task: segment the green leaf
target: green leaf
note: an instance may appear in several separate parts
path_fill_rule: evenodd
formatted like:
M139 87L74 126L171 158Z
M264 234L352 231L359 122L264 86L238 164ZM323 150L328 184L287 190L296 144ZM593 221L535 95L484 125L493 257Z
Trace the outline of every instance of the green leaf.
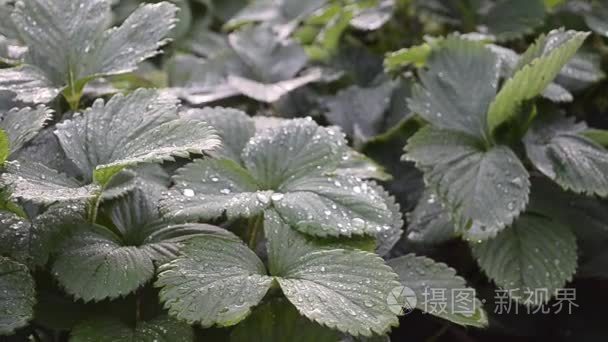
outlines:
M53 266L53 272L67 292L86 301L117 297L129 294L151 279L154 274L154 265L166 262L175 258L183 242L195 236L217 232L219 228L203 224L173 224L162 221L157 209L161 189L156 191L150 183L146 183L111 203L107 211L116 231L99 225L80 224L73 236L62 243Z
M256 131L254 121L245 113L239 110L231 108L215 107L206 107L202 109L191 109L181 114L181 118L205 121L216 129L223 143L221 147L217 150L212 152L215 156L231 159L240 164L240 156L245 146L251 137L253 137Z
M272 342L290 341L295 342L305 342L309 341L326 342L334 342L338 340L338 333L323 327L311 321L300 315L296 309L288 302L281 298L276 298L257 307L252 314L232 331L230 338L230 342L255 342L259 341Z
M262 188L277 189L284 181L322 174L328 172L334 171L340 163L342 155L347 151L343 133L331 128L324 128L319 126L310 119L295 119L282 124L275 128L258 132L248 143L242 153L242 158L244 165Z
M52 271L66 291L68 293L87 302L92 300L97 301L107 298L115 298L129 294L151 279L154 274L154 262L146 252L134 246L124 246L120 238L105 227L96 226L79 227L79 231L71 238L62 244L60 251L53 264Z
M485 150L479 140L465 134L432 128L427 126L416 133L408 142L405 158L416 163L417 167L424 172L425 179L447 206L458 229L475 239L484 239L492 236L513 222L526 207L530 186L528 173L514 152L507 147L499 145Z
M544 0L544 3L547 8L548 9L552 9L564 3L566 1L564 0Z
M411 64L418 69L426 64L428 59L432 52L432 46L428 43L424 43L419 45L414 46L389 53L385 56L384 65L385 70L389 72L396 72L405 67Z
M434 126L438 128L458 131L482 138L487 136L486 114L489 105L496 93L498 82L498 65L495 55L480 42L466 40L451 36L438 43L439 47L432 52L428 59L428 69L418 71L421 84L413 88L413 96L409 101L409 109L420 115Z
M329 247L320 247L309 241L286 225L275 212L266 211L264 228L266 236L270 271L277 281L286 296L302 315L320 324L354 335L368 336L385 333L393 326L398 324L397 316L388 309L387 299L390 291L399 285L396 274L377 255L357 250L336 249Z
M521 216L512 226L504 230L494 238L481 243L472 245L472 251L482 270L501 288L514 291L511 298L522 304L529 305L538 305L549 299L542 296L525 296L536 289L547 289L548 297L554 295L555 290L563 288L566 282L572 278L577 266L577 251L576 238L570 229L559 222L547 217L530 214Z
M4 130L8 136L10 143L10 152L11 154L22 148L25 144L35 137L42 128L47 120L51 118L52 112L51 110L43 106L39 106L36 108L31 108L13 109L3 114L0 114L0 129Z
M342 160L335 173L339 175L352 176L363 179L374 179L382 181L388 181L392 179L392 176L386 172L382 166L362 153L358 152L355 150L349 150L342 158Z
M379 0L368 4L362 3L359 9L351 20L350 25L356 29L361 30L370 31L379 29L391 19L396 6L395 1L391 0Z
M173 88L174 92L179 96L190 103L195 104L202 104L238 95L240 92L228 84L228 75L241 75L247 73L247 68L233 50L227 49L218 52L208 59L203 59L188 55L176 55L171 61L169 65L169 83Z
M132 327L116 318L102 317L86 320L75 326L71 333L70 342L131 342L135 341L140 342L190 342L194 341L194 333L192 328L186 324L174 320L168 317L161 316L148 321L141 321L137 322L136 326Z
M321 69L317 68L306 70L308 71L297 77L272 83L266 83L253 80L235 75L230 75L228 78L228 84L242 94L260 102L273 103L277 101L290 92L312 82L318 81L322 77Z
M272 278L266 275L265 264L237 237L227 232L223 234L211 234L191 239L182 250L182 256L160 267L158 279L155 285L161 287L160 296L170 314L178 319L192 324L196 322L204 327L217 326L230 326L236 324L249 315L251 308L260 302L272 284Z
M584 14L584 19L587 26L597 33L604 36L608 36L608 6L604 3L600 1L593 1L591 9Z
M34 229L31 223L24 218L10 211L0 210L0 255L5 255L27 265L30 258L29 254L31 250L29 245L31 241Z
M14 25L11 18L11 14L14 7L7 1L0 1L0 35L10 39L15 39L19 36Z
M431 191L425 191L412 212L409 217L407 231L407 236L408 240L418 243L427 244L440 244L449 240L455 237L456 233L454 225L450 219L449 213L437 195Z
M434 262L431 258L409 254L401 257L389 260L388 263L399 276L402 285L412 290L417 297L416 308L436 316L458 324L479 327L484 327L488 325L487 318L480 301L476 297L475 289L466 286L465 279L457 275L455 270L443 263ZM440 291L441 297L434 298L429 295L433 290ZM432 305L439 299L440 305ZM465 296L463 301L457 296ZM445 307L439 307L445 302Z
M147 162L158 162L166 160L173 160L175 156L188 157L190 153L201 153L217 148L220 142L213 129L205 123L179 119L177 112L177 99L152 90L140 89L126 96L116 95L106 103L100 99L94 102L93 106L82 114L76 115L70 120L58 124L55 132L68 158L72 160L79 169L87 183L95 179L103 186L116 173L125 167Z
M34 312L35 296L35 284L27 268L23 265L0 256L0 336L10 334L16 329L20 328L27 325L28 321L33 318Z
M569 102L573 100L573 94L556 81L560 81L566 85L575 84L580 88L580 84L585 84L596 81L601 78L602 74L595 71L593 62L574 56L561 70L558 75L555 82L549 83L541 95L546 98L554 102ZM520 58L519 54L513 50L500 46L491 44L487 46L498 56L501 61L501 76L509 78L522 67L523 60L533 58L533 55L539 53L533 49L527 52L528 56L524 56L525 59Z
M238 12L223 25L226 29L232 29L250 22L276 22L277 26L294 21L297 25L297 21L305 18L323 5L328 0L313 0L304 2L295 0L276 1L256 0L247 5Z
M32 260L33 264L39 266L46 266L50 256L70 233L74 227L78 227L82 225L86 222L86 202L64 202L54 204L50 206L46 210L31 221L31 230L24 236L24 243L22 251L27 251Z
M6 89L16 92L19 99L28 102L49 102L62 90L72 106L77 105L82 89L87 82L95 77L119 74L133 71L139 62L158 53L158 48L165 43L163 39L174 26L174 18L177 7L167 2L143 5L133 12L120 27L106 29L111 20L110 3L104 0L59 0L55 1L41 0L19 2L12 14L12 20L18 32L19 38L28 48L26 53L24 66L1 71L5 75L13 75L0 85L0 89Z
M232 33L228 38L230 46L240 58L251 70L255 70L254 75L256 75L254 81L266 84L284 82L289 79L294 79L296 75L306 64L308 60L304 49L298 44L292 41L283 42L273 31L270 27L261 25L252 27ZM270 102L275 102L267 96L262 96L258 92L253 92L245 95L256 95ZM268 89L269 93L276 93L280 89ZM277 99L281 96L273 94L272 97ZM238 84L228 81L241 90L238 86Z
M287 182L280 187L279 191L285 195L279 199L273 201L274 207L279 214L289 225L302 232L317 236L358 235L365 234L372 235L389 231L393 223L393 217L384 200L373 187L358 178L345 176L310 176Z
M368 182L382 198L385 203L392 214L392 222L390 228L387 230L375 233L376 243L375 252L381 256L386 256L393 248L401 238L403 231L402 227L404 226L403 215L401 212L401 207L394 196L390 195L390 193L374 182Z
M388 81L372 87L361 87L354 85L339 91L338 93L328 99L325 104L329 110L324 114L331 124L341 127L346 134L358 140L365 141L372 137L381 133L385 113L390 103L390 99L393 89L393 82Z
M180 169L174 178L175 186L164 199L161 208L169 216L180 219L216 219L224 216L228 219L253 217L272 205L295 229L318 236L364 234L374 235L388 231L393 223L393 218L383 198L363 180L352 176L331 174L341 172L335 169L350 155L342 134L333 128L322 128L310 120L297 119L284 122L275 127L260 131L248 142L242 153L243 168L236 162L228 159L210 160L198 160Z
M548 115L534 123L524 139L527 155L537 169L564 188L578 193L595 194L602 196L608 195L608 150L587 137L583 133L586 128L584 123L575 123L573 118L567 118L557 115Z
M12 68L6 68L0 69L0 91L10 91L16 99L28 103L46 103L50 101L58 95L60 91L54 87L53 83L49 80L41 69L35 66L27 65L23 65Z
M502 41L514 39L533 32L535 28L543 24L545 15L545 8L543 0L498 0L483 17L483 24L486 25L488 33L495 35L498 40Z
M308 61L307 55L302 47L295 42L290 40L286 41L267 25L259 25L236 31L228 36L229 48L216 54L212 57L204 60L194 58L182 57L180 61L185 61L193 67L183 67L178 64L173 68L174 74L172 85L182 86L175 91L182 97L194 104L200 104L240 94L244 95L258 101L271 103L276 101L288 93L309 83L319 80L322 75L320 68L314 68L303 70Z
M83 185L71 178L47 167L39 163L32 162L25 160L5 162L5 172L0 177L0 182L5 186L9 188L11 192L11 198L16 199L21 199L35 203L48 204L57 202L77 200L84 201L95 197L100 190L98 186L94 184L88 185Z
M581 133L584 136L598 144L604 147L608 147L608 132L607 130L595 129L588 129Z
M164 39L175 26L178 7L168 1L162 1L154 4L144 4L140 6L118 27L105 31L101 42L95 47L96 51L86 54L86 65L81 72L78 80L90 76L88 75L101 76L115 75L134 71L139 63L160 53L160 48L169 41Z
M587 37L588 33L574 31L554 30L545 35L539 37L534 44L522 55L515 73L512 77L507 80L490 105L487 114L488 129L492 132L499 126L513 117L517 113L517 109L525 102L534 98L543 92L558 74L563 67L572 57Z
M256 182L249 173L234 161L229 159L199 159L179 169L174 177L175 186L164 199L161 207L163 211L173 218L186 219L214 219L225 215L229 219L240 217L248 218L257 215L270 204L271 191L260 191Z
M11 147L9 138L7 134L4 130L0 128L0 164L3 164L9 156Z

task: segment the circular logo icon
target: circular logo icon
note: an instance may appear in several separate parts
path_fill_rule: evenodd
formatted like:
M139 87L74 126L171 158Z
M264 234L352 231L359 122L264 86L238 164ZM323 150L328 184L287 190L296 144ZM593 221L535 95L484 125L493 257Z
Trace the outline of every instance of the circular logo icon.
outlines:
M389 310L394 313L398 315L406 315L410 313L415 309L417 302L417 298L415 292L411 288L403 286L397 286L390 291L387 297L387 302Z

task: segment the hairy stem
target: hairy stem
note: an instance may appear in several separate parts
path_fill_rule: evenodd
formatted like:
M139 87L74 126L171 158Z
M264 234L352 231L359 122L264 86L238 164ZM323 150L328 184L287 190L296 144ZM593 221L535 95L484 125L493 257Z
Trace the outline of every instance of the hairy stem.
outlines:
M263 225L263 215L261 214L249 219L248 230L248 245L250 249L255 250L256 244L257 244L258 236L260 230Z
M96 220L97 220L98 210L99 207L101 202L101 193L100 193L91 201L89 203L88 217L91 224L95 224Z

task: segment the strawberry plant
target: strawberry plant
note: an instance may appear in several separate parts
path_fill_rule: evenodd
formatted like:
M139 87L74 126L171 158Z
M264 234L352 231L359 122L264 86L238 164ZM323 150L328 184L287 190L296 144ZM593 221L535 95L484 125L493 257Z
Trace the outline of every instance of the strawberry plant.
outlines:
M226 1L204 0L0 0L0 339L10 341L330 341L545 340L604 340L603 323L594 313L604 308L605 262L608 239L608 130L605 74L608 9L601 1L405 0Z

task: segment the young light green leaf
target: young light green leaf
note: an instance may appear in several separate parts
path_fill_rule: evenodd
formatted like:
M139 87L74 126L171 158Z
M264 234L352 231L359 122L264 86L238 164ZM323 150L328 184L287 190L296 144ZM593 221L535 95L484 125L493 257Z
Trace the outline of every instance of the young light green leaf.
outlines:
M499 233L495 238L476 244L472 244L472 252L483 271L502 289L511 290L511 298L521 304L538 306L546 301L573 276L577 265L577 246L575 236L569 228L550 218L533 214L524 214L512 226ZM536 289L547 290L547 296L530 296Z
M6 161L10 154L11 145L10 144L10 140L8 135L1 127L0 130L0 164L4 164L5 160Z
M557 115L552 115L540 119L531 127L524 139L527 155L537 169L556 182L565 189L579 193L594 194L602 196L608 195L608 150L587 137L583 133L587 126L583 123L575 123L573 118L567 118Z
M0 183L10 189L11 193L11 198L20 199L36 203L47 204L58 202L74 200L85 200L93 198L101 190L96 184L84 185L73 179L67 176L38 163L25 160L5 162L5 172L0 177Z
M477 239L489 238L513 222L513 221L527 205L530 184L528 172L513 151L502 145L485 149L479 140L462 133L432 128L428 126L419 131L408 141L405 158L416 163L417 167L424 172L424 177L452 213L452 218L459 230L474 232Z
M176 156L187 157L191 153L201 153L209 151L219 146L220 142L214 130L205 123L179 119L177 112L177 99L152 90L138 90L127 96L115 95L106 103L101 99L96 101L90 109L80 115L75 115L72 119L57 125L56 134L66 154L80 170L86 182L91 182L94 178L100 185L105 185L113 175L125 167L147 162L158 162L172 159Z
M205 327L216 325L221 326L230 326L236 324L249 315L251 308L260 302L272 284L272 278L267 276L263 262L236 236L226 232L222 234L211 234L191 239L182 250L182 256L160 267L158 279L154 286L161 287L160 297L171 315L190 324L198 323Z
M119 28L106 29L111 20L110 2L103 0L31 0L33 1L18 1L11 17L18 33L19 38L28 48L26 53L24 66L2 71L3 76L10 75L0 85L0 89L6 89L16 92L18 99L25 101L48 102L60 92L67 88L66 98L77 103L84 85L90 80L96 77L124 73L134 70L139 62L158 53L158 48L166 42L162 40L174 26L174 17L178 7L166 2L142 5L129 16Z
M455 270L443 263L434 262L431 258L409 254L398 258L392 259L387 262L399 276L402 285L412 290L417 297L416 308L425 312L458 324L479 327L484 327L488 325L487 318L480 301L476 297L474 289L466 286L465 279L457 275ZM431 293L434 289L445 295L441 302L446 304L445 308L433 304L431 297L425 294ZM460 303L456 297L460 295L464 298Z
M114 317L98 317L81 322L75 326L71 333L70 341L75 342L131 342L135 341L140 342L190 342L194 341L194 333L192 328L186 324L174 320L165 316L160 316L148 321L138 321L134 328Z
M36 299L35 290L35 283L28 270L24 265L0 256L0 336L11 334L14 330L27 325L28 321L32 319L34 314L34 307Z
M389 53L385 56L384 65L385 70L389 72L396 72L405 67L411 64L418 68L426 65L428 58L431 54L432 50L432 45L429 43L424 43L419 45L414 46Z
M321 326L300 315L293 305L282 298L276 298L257 307L252 314L232 331L230 339L233 342L255 342L259 341L272 342L280 342L284 341L299 342L315 341L318 342L333 342L338 341L338 336L337 332Z
M390 328L398 323L397 315L391 312L388 306L387 299L391 290L399 285L396 274L377 255L359 250L348 250L317 246L292 229L273 211L266 211L264 227L266 236L270 271L281 287L285 295L301 314L318 323L356 336L360 335L367 336L386 333Z
M492 132L499 126L510 119L516 114L517 110L524 102L532 99L541 94L583 43L589 33L573 31L553 30L546 36L541 36L521 57L514 75L507 80L490 105L487 114L488 129Z
M499 73L497 57L481 43L451 36L438 43L439 47L433 50L428 58L428 70L419 70L420 84L414 88L413 96L409 101L409 108L420 115L434 126L438 128L458 131L482 138L487 136L486 112L496 93Z

